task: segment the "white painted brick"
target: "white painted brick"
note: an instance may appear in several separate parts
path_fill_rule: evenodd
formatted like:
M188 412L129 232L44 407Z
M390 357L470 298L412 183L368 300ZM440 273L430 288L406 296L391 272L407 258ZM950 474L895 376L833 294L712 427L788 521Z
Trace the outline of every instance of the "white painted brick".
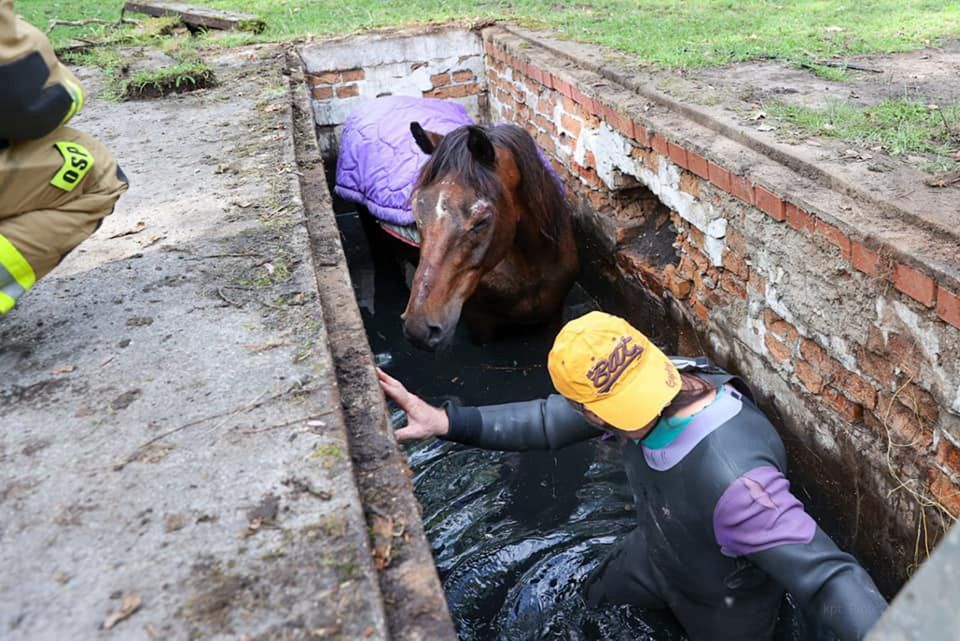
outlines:
M354 36L348 39L328 42L316 42L300 47L299 52L307 71L311 73L359 67L368 67L396 63L406 63L456 57L462 55L482 56L482 43L478 34L465 30L458 29L434 34L398 37L392 34L375 34Z

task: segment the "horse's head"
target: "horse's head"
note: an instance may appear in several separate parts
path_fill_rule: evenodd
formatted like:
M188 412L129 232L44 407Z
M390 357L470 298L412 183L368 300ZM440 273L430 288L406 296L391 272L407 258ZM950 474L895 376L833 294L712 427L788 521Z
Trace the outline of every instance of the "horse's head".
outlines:
M432 351L451 336L458 322L463 304L471 297L483 276L501 261L513 242L519 216L513 194L522 180L517 164L508 148L495 144L487 130L478 126L461 127L444 136L424 131L418 123L411 123L411 130L420 148L431 157L423 169L411 198L411 206L421 238L419 263L412 284L407 306L402 316L405 335L415 345Z

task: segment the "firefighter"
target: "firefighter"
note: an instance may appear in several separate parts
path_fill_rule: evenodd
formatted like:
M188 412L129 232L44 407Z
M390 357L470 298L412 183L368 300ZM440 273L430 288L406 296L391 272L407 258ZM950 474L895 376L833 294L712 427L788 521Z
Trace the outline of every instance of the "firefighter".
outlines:
M127 188L127 180L111 153L95 138L65 125L83 106L83 91L76 77L58 61L47 36L14 13L13 0L0 0L0 316L10 311L20 297L62 260L64 256L95 231Z

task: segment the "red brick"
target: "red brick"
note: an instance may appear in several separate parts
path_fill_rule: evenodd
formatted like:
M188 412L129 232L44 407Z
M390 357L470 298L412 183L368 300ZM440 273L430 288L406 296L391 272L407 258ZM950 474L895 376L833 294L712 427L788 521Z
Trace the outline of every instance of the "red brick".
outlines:
M746 241L742 234L736 229L728 225L725 237L727 248L740 256L746 256L749 254Z
M650 145L650 134L646 127L636 122L633 123L634 139L640 146L649 147Z
M943 320L956 328L960 329L960 296L959 296L942 287L938 287L937 298L937 305L936 310L939 317Z
M682 168L687 168L687 153L685 148L671 141L668 141L668 155L673 162Z
M344 98L358 96L359 92L358 86L355 84L351 84L347 85L343 85L336 87L336 94L338 98Z
M682 277L678 274L676 266L670 264L665 267L662 272L663 281L666 287L677 300L682 300L688 296L692 287L691 281Z
M482 89L481 84L474 82L460 85L463 89L465 95L475 95L481 93Z
M449 72L446 72L438 74L434 74L430 76L430 81L433 87L439 87L447 85L451 83L451 76Z
M453 98L461 98L467 95L467 85L451 85L438 87L423 93L424 97L444 99ZM501 101L512 107L516 104L512 97L504 96L508 99L501 98Z
M693 174L687 171L683 171L681 174L679 187L681 191L685 192L696 198L700 198L700 179Z
M839 248L843 258L849 260L851 255L851 242L847 236L837 227L818 219L816 221L816 231L829 242Z
M465 82L469 81L474 80L475 74L470 70L459 70L452 73L452 77L454 82Z
M807 390L816 395L820 394L823 388L824 380L812 365L804 360L798 360L796 364L796 373L798 378Z
M747 294L744 281L740 279L737 275L728 271L724 271L720 277L722 290L741 299L747 299Z
M621 133L628 138L632 139L635 137L633 125L633 121L627 116L614 110L613 116L610 120L609 124L613 125L613 128Z
M850 423L858 423L863 421L863 407L847 398L837 390L828 386L823 389L822 396L828 406L832 408L840 417Z
M785 345L771 334L767 333L764 337L764 341L767 349L773 358L775 362L782 362L789 359L791 356L791 349Z
M731 174L730 177L730 193L734 196L747 203L753 205L755 201L754 198L754 188L752 184L747 178Z
M915 338L911 337L907 337L897 332L889 332L887 338L888 349L890 360L903 372L910 376L916 378L924 362L923 352L919 349Z
M849 398L854 401L861 404L865 409L873 409L876 404L877 393L873 386L864 379L855 373L845 370L840 370L833 378L833 385L842 392Z
M687 157L688 169L703 179L709 179L709 168L707 160L698 153L687 150Z
M549 89L555 89L556 79L554 75L547 71L543 69L542 76L542 82L545 87Z
M536 66L530 65L528 73L532 81L539 84L543 85L544 74L543 70Z
M307 80L313 84L333 84L341 81L341 75L339 71L326 71L318 74L311 74L307 76Z
M731 174L727 170L711 161L708 161L708 169L709 179L715 186L724 191L729 192L731 191Z
M744 259L734 252L728 250L723 253L722 258L723 268L737 275L741 279L746 281L749 277L749 267Z
M815 232L815 218L809 214L801 210L792 203L784 203L784 210L786 222L793 228L799 231L805 231L811 234Z
M484 40L483 45L484 51L487 55L494 56L496 55L496 49L492 42L488 40Z
M554 83L554 88L563 95L568 97L572 97L572 89L571 85L567 82L555 76Z
M561 113L561 125L563 129L575 136L579 136L581 129L581 121L572 117L566 113Z
M361 68L355 68L353 69L345 70L341 72L343 82L353 82L365 79L365 71Z
M960 447L958 447L942 436L937 451L936 460L939 465L944 468L950 473L956 476L960 477Z
M912 383L909 383L898 386L899 391L897 395L897 401L932 425L938 423L940 416L940 409L939 405L929 392Z
M898 262L894 267L893 274L893 283L896 288L927 307L932 307L937 299L937 286L931 278L919 271Z
M709 312L705 306L698 301L693 301L693 307L695 312L699 318L703 321L707 321L709 317Z
M668 156L668 143L665 137L658 133L653 133L651 137L651 146L655 151L663 156Z
M854 268L870 276L877 276L880 272L880 267L881 263L878 254L870 250L863 244L859 242L853 242L851 246L851 261Z
M680 261L677 266L677 273L685 279L692 279L697 270L696 265L689 255L685 254L681 256Z
M931 447L933 439L932 429L928 425L917 413L907 408L898 402L893 402L891 395L879 394L874 412L884 427L889 433L894 445L900 447L908 446L918 450L926 450Z
M857 361L860 370L865 374L877 382L882 390L893 391L896 383L894 367L892 363L885 356L877 355L866 349L861 349Z
M935 500L941 504L952 516L960 518L960 488L951 481L949 477L939 470L935 468L931 468L928 477L928 489Z
M328 85L311 86L311 94L313 98L320 100L327 100L333 98L333 88Z
M800 343L800 354L813 365L817 368L817 370L827 378L831 379L843 369L838 362L830 356L825 349L815 342L809 339L803 338Z
M777 221L780 222L785 221L784 204L780 198L762 186L756 185L754 194L756 206Z
M799 333L793 325L783 319L769 308L765 308L763 313L765 325L768 331L791 346L798 340Z

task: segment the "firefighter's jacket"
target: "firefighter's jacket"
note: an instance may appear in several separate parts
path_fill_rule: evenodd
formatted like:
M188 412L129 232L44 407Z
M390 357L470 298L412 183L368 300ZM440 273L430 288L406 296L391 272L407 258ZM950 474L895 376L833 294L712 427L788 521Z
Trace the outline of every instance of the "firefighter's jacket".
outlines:
M58 61L47 36L14 14L13 0L0 0L0 315L8 312L19 298L39 279L55 267L65 255L94 231L127 187L127 182L111 153L94 138L64 125L82 108L83 96L81 85L74 75Z

